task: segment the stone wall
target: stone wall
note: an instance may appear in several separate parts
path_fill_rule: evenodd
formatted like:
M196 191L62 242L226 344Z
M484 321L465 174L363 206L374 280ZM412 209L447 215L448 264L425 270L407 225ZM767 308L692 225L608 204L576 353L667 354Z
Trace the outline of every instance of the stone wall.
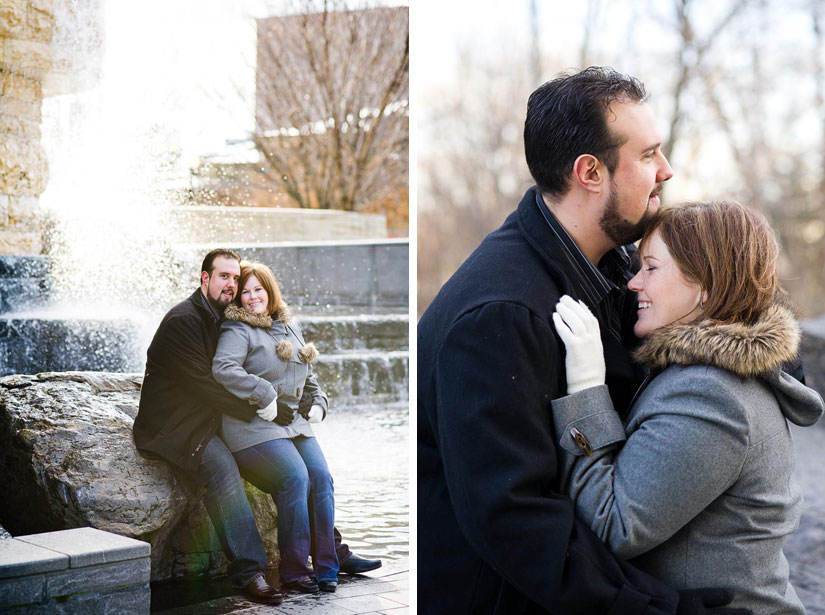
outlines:
M38 197L44 190L48 176L47 162L41 142L40 122L44 79L51 66L51 44L55 27L52 0L4 0L0 9L0 254L39 254L43 248L38 216Z
M170 229L180 229L179 236L171 238L178 243L190 243L194 240L201 244L228 245L298 241L382 240L387 236L386 216L379 214L366 214L334 210L314 210L285 207L239 207L187 206L170 210Z

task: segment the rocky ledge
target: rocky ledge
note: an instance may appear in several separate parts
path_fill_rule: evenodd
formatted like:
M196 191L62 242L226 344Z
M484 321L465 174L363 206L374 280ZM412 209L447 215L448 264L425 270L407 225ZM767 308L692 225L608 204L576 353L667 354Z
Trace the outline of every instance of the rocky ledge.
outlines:
M14 536L89 526L151 543L152 547L152 581L192 575L223 573L226 562L200 499L200 488L162 460L144 456L136 451L132 436L132 424L137 411L142 375L93 372L56 372L33 375L13 375L0 378L0 487L5 502L0 512L0 524ZM270 497L247 484L247 492L272 564L277 563L276 510Z

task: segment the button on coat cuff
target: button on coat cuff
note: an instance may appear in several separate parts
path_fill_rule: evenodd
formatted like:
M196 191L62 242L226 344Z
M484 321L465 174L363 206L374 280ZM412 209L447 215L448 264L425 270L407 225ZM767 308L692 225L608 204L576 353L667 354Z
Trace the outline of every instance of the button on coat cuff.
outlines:
M624 428L618 415L614 410L606 384L580 391L552 401L554 425L557 439L563 449L576 456L584 455L586 450L596 451L607 446L626 439Z

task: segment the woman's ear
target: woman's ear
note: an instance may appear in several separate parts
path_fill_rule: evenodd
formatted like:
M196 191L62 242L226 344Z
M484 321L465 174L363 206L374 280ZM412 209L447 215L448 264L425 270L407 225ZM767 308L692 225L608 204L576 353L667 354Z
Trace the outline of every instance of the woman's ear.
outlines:
M576 182L586 190L593 192L601 192L603 183L607 180L606 169L599 159L590 154L581 154L575 161L573 167L573 175Z

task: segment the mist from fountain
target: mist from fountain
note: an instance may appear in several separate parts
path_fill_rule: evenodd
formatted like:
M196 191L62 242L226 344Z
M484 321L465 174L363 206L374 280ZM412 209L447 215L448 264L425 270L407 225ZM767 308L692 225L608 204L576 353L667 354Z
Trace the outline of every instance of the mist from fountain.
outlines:
M39 200L47 225L48 260L33 267L49 270L48 282L31 278L41 291L28 296L31 284L5 287L25 295L0 306L0 375L56 370L142 371L146 348L163 313L197 287L199 261L207 248L192 234L172 215L181 210L196 157L251 128L253 112L239 104L238 92L251 92L254 85L254 18L263 13L265 2L258 0L229 3L180 0L171 4L153 0L135 5L108 0L69 0L60 4L54 18L65 22L57 31L59 73L47 80L42 108L42 142L49 164L49 181ZM293 258L269 263L291 288L286 297L301 310L336 305L348 315L307 315L306 325L326 327L337 318L339 334L328 346L325 373L336 393L351 403L378 403L407 398L406 316L395 317L392 347L369 347L362 332L375 329L375 316L362 308L341 308L344 302L376 306L375 291L370 298L346 297L348 289L332 290L331 279L304 270L311 247ZM316 280L319 286L330 285L327 295L297 296L303 284ZM327 252L342 268L342 257L328 244L313 253ZM270 258L267 251L248 244L242 252ZM233 96L219 100L212 93L232 88ZM407 312L395 293L395 311ZM350 280L364 263L352 263ZM71 58L71 50L79 50L81 57Z

